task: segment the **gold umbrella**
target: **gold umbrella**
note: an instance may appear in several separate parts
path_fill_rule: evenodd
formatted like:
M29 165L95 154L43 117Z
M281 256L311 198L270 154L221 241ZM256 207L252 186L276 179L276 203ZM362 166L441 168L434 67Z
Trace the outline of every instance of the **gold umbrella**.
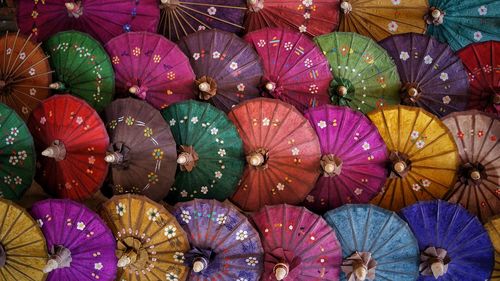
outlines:
M487 230L494 247L495 251L495 263L493 271L490 280L493 281L499 281L500 279L500 216L495 216L497 217L493 217L488 223L485 224L486 231Z

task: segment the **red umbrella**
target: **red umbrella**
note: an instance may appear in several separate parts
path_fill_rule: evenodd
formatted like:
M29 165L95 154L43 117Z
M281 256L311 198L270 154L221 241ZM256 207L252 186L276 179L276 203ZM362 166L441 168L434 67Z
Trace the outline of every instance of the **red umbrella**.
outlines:
M86 102L71 95L57 95L43 101L32 113L28 121L28 126L33 135L38 155L36 181L42 185L48 192L59 197L80 200L88 198L100 188L108 172L108 166L104 160L109 143L109 139L104 124L97 113Z

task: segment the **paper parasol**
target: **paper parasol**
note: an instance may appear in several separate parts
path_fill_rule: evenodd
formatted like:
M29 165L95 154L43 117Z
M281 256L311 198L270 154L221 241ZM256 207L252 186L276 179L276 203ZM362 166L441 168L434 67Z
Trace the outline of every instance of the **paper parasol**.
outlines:
M500 217L498 216L493 218L487 223L485 225L486 230L487 230L494 247L495 251L495 263L493 271L490 280L495 281L496 281L500 280Z

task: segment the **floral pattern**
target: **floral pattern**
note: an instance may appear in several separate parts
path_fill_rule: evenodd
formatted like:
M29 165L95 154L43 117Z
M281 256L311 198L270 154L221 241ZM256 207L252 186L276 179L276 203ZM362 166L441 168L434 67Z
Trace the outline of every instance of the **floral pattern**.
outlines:
M410 57L408 53L409 52L403 51L400 53L400 59L404 61L405 61L410 58Z
M119 202L116 206L116 212L119 216L123 216L126 212L126 206L121 202Z
M176 233L177 229L176 227L172 225L168 225L168 226L164 228L164 235L169 239L176 237Z

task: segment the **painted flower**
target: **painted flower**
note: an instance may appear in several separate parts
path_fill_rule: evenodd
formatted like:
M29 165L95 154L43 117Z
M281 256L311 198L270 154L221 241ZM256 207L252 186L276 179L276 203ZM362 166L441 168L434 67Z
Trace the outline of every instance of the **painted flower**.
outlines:
M76 119L76 123L79 125L81 125L83 122L83 118L80 116L79 115Z
M166 274L166 277L167 281L179 281L179 279L178 275L175 274L171 272L170 272Z
M284 47L286 51L290 51L293 47L293 43L291 42L286 42L284 45Z
M262 48L263 47L266 45L266 41L261 39L261 40L258 41L257 46Z
M359 188L356 188L354 191L354 193L358 196L362 194L363 193L363 189Z
M17 175L14 179L14 184L19 185L23 184L22 183L22 178L21 178L18 176Z
M200 191L201 191L202 194L207 194L208 192L208 187L206 186L202 186Z
M126 212L126 207L123 203L119 202L116 206L116 212L119 216L123 216Z
M35 68L30 68L28 72L31 76L33 76L37 73L36 72Z
M214 135L218 134L218 129L216 128L212 128L210 132L212 134L210 135Z
M219 57L221 56L220 52L216 51L214 53L213 51L212 57L215 59L221 58Z
M308 7L312 5L313 3L313 1L311 0L303 0L302 3L305 7Z
M199 25L197 30L199 31L204 30L206 30L206 26L202 25Z
M155 222L160 216L159 210L155 208L151 208L146 212L148 219L149 220Z
M395 5L399 5L401 1L399 0L392 0L392 4Z
M474 40L476 41L480 41L482 38L483 37L481 32L480 31L476 31L474 34Z
M226 153L225 149L219 149L218 153L220 157L224 157L226 154Z
M311 15L309 12L307 12L303 14L304 19L310 19Z
M263 120L262 118L262 126L269 126L270 122L270 118L269 120L266 116Z
M247 264L248 265L254 267L258 264L258 262L257 258L253 257L249 257L245 260Z
M184 263L185 259L184 253L180 252L175 252L173 256L173 257L175 261L176 262L180 263Z
M219 171L217 171L213 174L215 174L215 178L220 179L222 177L222 173Z
M317 123L318 127L322 129L326 127L327 126L325 121L322 120Z
M190 212L186 210L182 210L181 217L181 218L185 223L189 223L192 217L190 216Z
M153 150L152 155L155 160L162 160L164 155L164 153L161 149L157 148Z
M168 226L164 228L164 235L169 239L176 237L176 232L177 228L176 227L172 225L168 225Z
M27 157L28 156L26 151L24 150L20 151L18 151L18 158L21 160L25 160Z
M479 15L483 16L486 15L488 10L486 6L483 5L479 7L478 10Z
M194 124L198 123L199 120L198 117L194 116L196 117L192 117L191 120L191 122Z
M314 200L314 196L310 195L309 194L306 198L306 201L310 203L312 203L316 200Z
M483 130L479 130L477 134L477 135L480 139L483 135L484 137L484 131Z
M14 127L10 129L10 134L14 136L17 136L19 133L19 129L15 127Z
M426 179L422 179L421 182L424 187L429 187L431 184L430 180Z
M236 62L231 62L230 67L232 70L236 70L238 67L238 63Z
M129 116L128 116L125 121L125 122L128 126L132 126L134 124L135 120L133 117Z
M239 230L236 234L236 240L242 241L248 238L248 232L244 230Z
M448 96L444 96L442 99L443 103L445 104L449 104L451 100L450 96L446 95Z
M9 158L9 162L12 166L16 166L19 161L18 157L16 156L10 156Z
M185 198L186 196L187 198L188 194L186 190L182 190L180 193L181 197Z
M191 56L193 56L194 60L198 60L200 57L200 53L195 53Z
M418 138L419 136L419 132L417 131L412 131L411 135L411 139L414 140Z
M26 58L26 53L25 52L21 52L19 55L19 57L22 61L23 60Z
M295 156L299 155L300 151L297 147L294 147L291 151L293 156Z
M152 136L153 134L153 130L151 128L147 127L146 127L143 132L144 136L148 138Z
M242 83L241 83L237 85L237 89L238 91L243 92L245 89L245 85Z
M94 268L95 270L99 270L100 271L103 267L102 263L100 262L94 264Z
M176 120L175 119L171 119L169 122L170 127L171 126L174 126L176 124Z
M215 15L217 11L217 10L216 8L212 6L213 7L208 8L207 11L209 15Z
M151 172L147 175L148 179L148 182L153 185L158 183L159 182L159 178L157 174L153 172Z
M77 229L81 231L85 229L86 225L82 222L78 222L77 225Z
M429 55L426 55L424 58L424 63L427 64L431 64L433 62L433 58Z
M365 141L362 146L363 150L365 151L370 149L370 144L369 143Z
M459 131L457 132L457 136L459 139L463 139L464 135L465 134L461 131Z
M302 34L303 33L307 32L307 27L305 25L301 25L299 26L299 30Z
M12 53L12 48L8 48L6 51L6 54L9 55Z
M319 87L317 85L313 84L309 86L309 92L312 94L317 94L319 89Z
M41 117L39 123L40 121L40 124L44 125L46 122L46 118L45 117Z
M388 25L388 30L392 32L396 32L397 31L399 26L398 25L395 21L391 21Z
M5 176L4 177L4 183L9 185L10 184L12 183L12 179L11 176L7 176L9 175Z
M8 145L12 145L14 142L15 140L16 139L11 136L7 136L9 137L5 138L5 143Z
M403 50L400 54L400 58L401 60L406 61L408 59L409 59L410 56L409 56L408 52L404 51Z
M312 67L313 65L313 61L310 59L308 58L304 60L304 66L308 68Z
M217 217L217 222L219 225L223 225L225 224L227 220L227 216L223 214L219 214Z
M422 140L420 140L415 143L417 144L415 144L418 149L421 149L425 146L425 142Z
M278 190L283 191L285 187L286 186L282 183L278 183L276 187Z
M412 188L413 190L418 192L419 191L421 190L421 187L418 183L414 183L412 186Z
M440 79L443 81L447 81L449 78L448 74L444 72L443 71L440 75Z

